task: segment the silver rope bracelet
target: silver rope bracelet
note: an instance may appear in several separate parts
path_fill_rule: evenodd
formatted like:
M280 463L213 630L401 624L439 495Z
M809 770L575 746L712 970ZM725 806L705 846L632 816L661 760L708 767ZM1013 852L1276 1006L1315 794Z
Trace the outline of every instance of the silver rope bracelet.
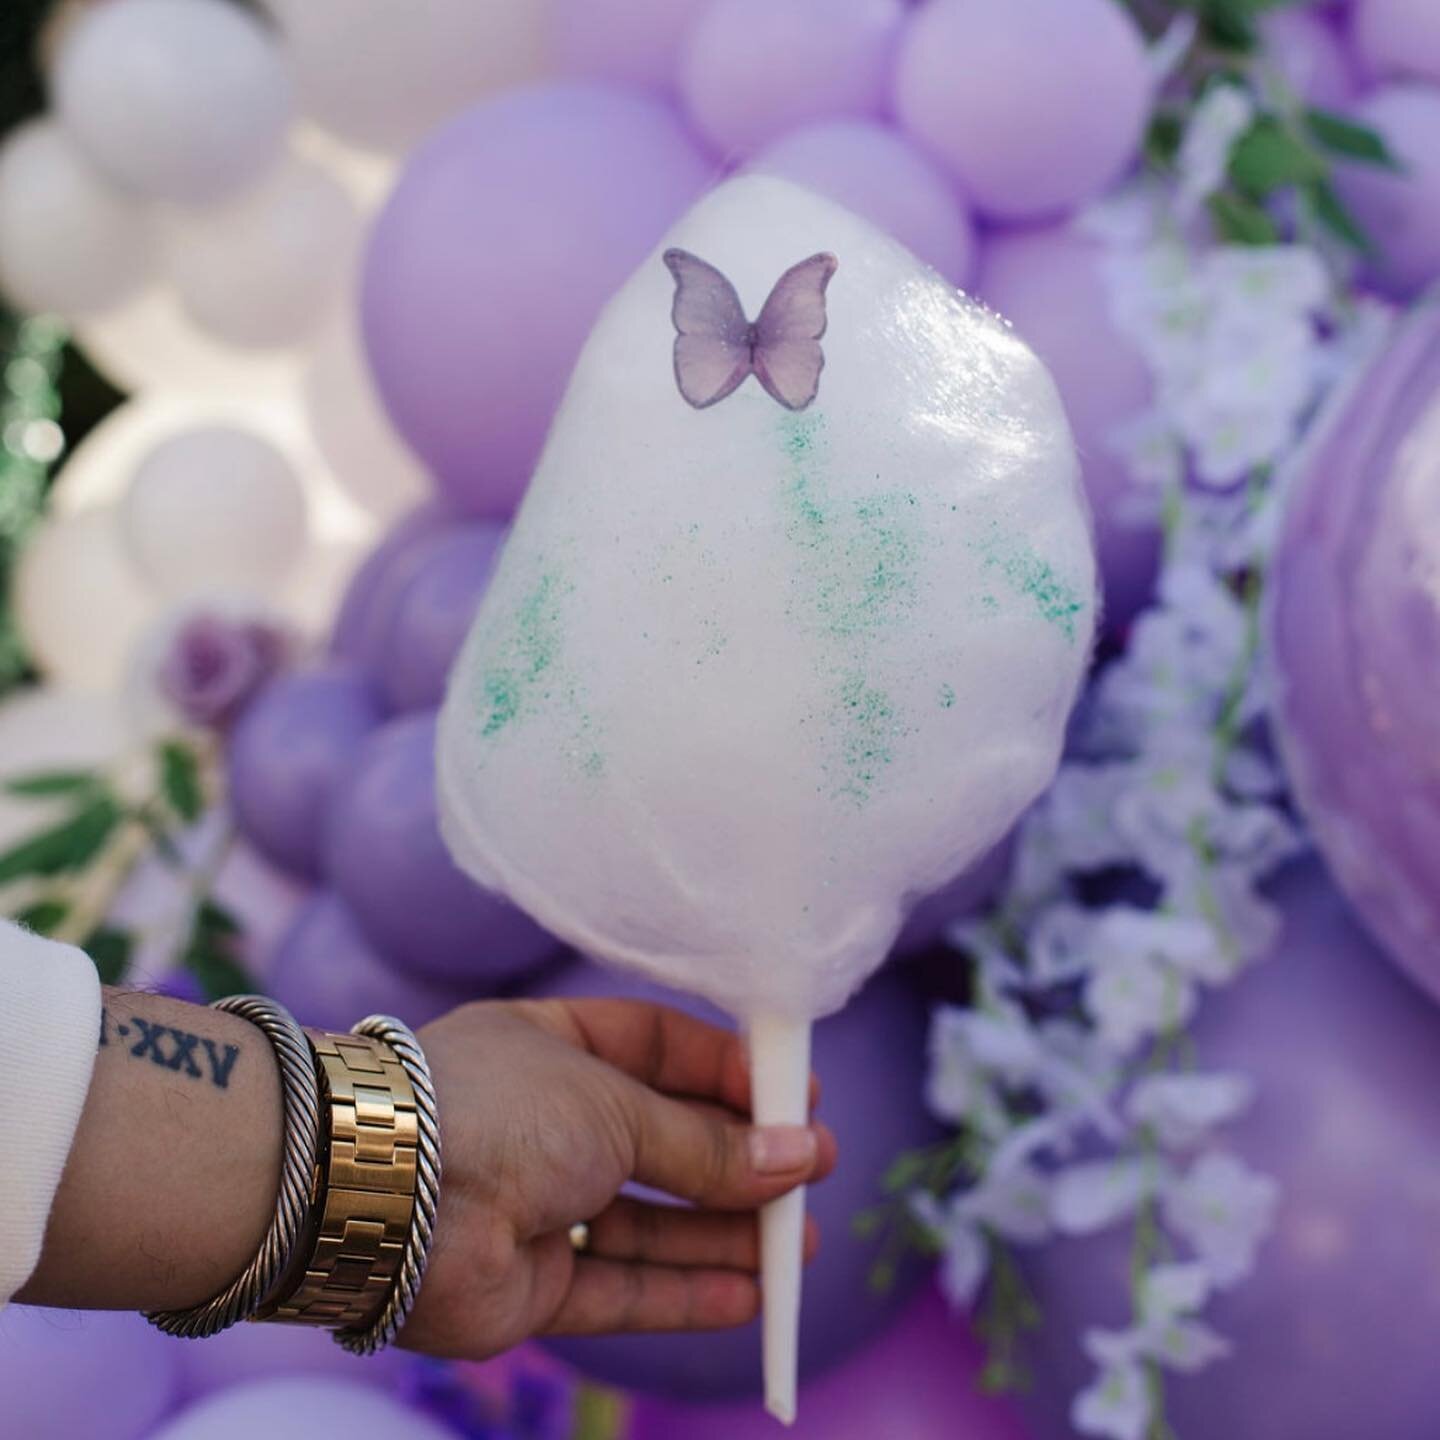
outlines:
M211 1299L189 1309L147 1311L144 1318L166 1333L190 1339L215 1335L252 1315L285 1271L305 1230L319 1155L320 1097L314 1057L307 1039L287 1009L266 997L246 994L214 1002L212 1008L241 1017L258 1027L272 1044L281 1072L285 1131L281 1184L276 1211L257 1254L239 1276Z
M437 1100L428 1064L414 1033L397 1018L373 1014L352 1027L351 1033L379 1040L391 1049L411 1082L415 1097L417 1136L415 1200L400 1271L379 1315L364 1329L343 1329L333 1332L336 1342L353 1354L370 1355L391 1343L405 1323L416 1300L423 1279L433 1238L441 1177L441 1142Z

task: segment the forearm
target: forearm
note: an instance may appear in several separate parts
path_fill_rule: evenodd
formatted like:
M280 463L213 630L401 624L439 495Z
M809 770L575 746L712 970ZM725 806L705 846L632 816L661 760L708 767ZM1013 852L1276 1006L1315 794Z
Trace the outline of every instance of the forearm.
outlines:
M50 1216L39 1266L16 1299L26 1303L87 1308L182 1308L204 1301L239 1274L257 1251L274 1211L279 1185L283 1116L277 1065L267 1037L245 1021L214 1010L139 992L107 989L96 1063L81 1121Z

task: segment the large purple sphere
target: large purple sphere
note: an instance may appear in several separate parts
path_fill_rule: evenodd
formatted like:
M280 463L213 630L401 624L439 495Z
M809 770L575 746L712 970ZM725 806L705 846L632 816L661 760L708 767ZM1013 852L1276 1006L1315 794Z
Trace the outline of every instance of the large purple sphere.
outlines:
M643 87L663 92L673 90L678 82L679 59L684 38L710 0L552 0L549 9L549 51L559 73Z
M342 1032L365 1016L377 1013L396 1015L413 1027L420 1027L467 999L464 990L401 972L375 951L344 902L331 892L318 890L304 905L278 943L270 964L267 992L287 1008L301 1024Z
M637 93L578 82L512 92L469 110L434 134L412 154L372 231L362 279L362 317L367 353L380 393L397 427L454 502L472 513L502 517L515 509L583 342L603 304L701 192L713 169L663 102Z
M1293 786L1337 880L1383 945L1434 996L1440 999L1440 304L1416 310L1363 381L1332 410L1293 481L1270 584L1269 629L1274 660L1276 725Z
M1280 1185L1275 1229L1260 1249L1255 1273L1207 1307L1206 1318L1234 1344L1234 1353L1195 1376L1166 1375L1166 1397L1176 1434L1201 1440L1430 1440L1440 1411L1440 1367L1435 1364L1435 1335L1440 1332L1440 1145L1436 1144L1435 1095L1440 1092L1440 1015L1388 966L1353 921L1318 866L1290 875L1279 891L1287 922L1274 952L1226 992L1211 999L1196 1032L1199 1064L1249 1074L1257 1084L1253 1108L1231 1131L1236 1152ZM1037 1343L1034 1403L1039 1440L1071 1440L1070 1396L1093 1375L1079 1341L1089 1326L1118 1327L1128 1321L1128 1229L1111 1235L1061 1242L1040 1253L1032 1273L1045 1322Z
M258 849L282 868L314 880L320 876L322 831L326 807L340 779L351 769L361 746L383 716L369 678L350 667L337 663L318 670L283 677L269 686L245 711L233 732L228 750L230 800L239 828Z
M504 529L491 523L476 522L427 538L409 550L400 575L388 589L386 614L379 617L368 659L384 700L393 711L404 712L437 708L443 698L448 673L474 618L505 536Z
M1108 630L1121 630L1150 599L1159 562L1160 540L1158 523L1138 524L1126 512L1136 499L1132 478L1111 444L1115 429L1145 411L1152 401L1150 370L1136 346L1118 329L1112 317L1100 264L1103 253L1097 243L1065 226L993 233L982 248L977 285L979 296L1011 322L1049 368L1059 388L1080 452L1083 478L1094 516Z
M952 182L935 163L890 126L867 120L838 120L809 126L786 135L757 156L752 167L796 182L832 199L875 224L960 288L970 285L975 260L976 236L968 209Z
M135 1314L46 1309L15 1305L0 1312L0 1434L18 1440L76 1440L90 1436L114 1440L145 1440L170 1410L179 1392L179 1346Z
M554 941L517 908L481 889L454 865L439 833L434 780L435 714L431 712L392 720L370 737L337 791L327 814L325 857L328 876L374 945L391 962L408 972L437 981L470 986L476 994L491 991L536 967L556 949Z
M842 1361L890 1324L923 1278L922 1266L904 1266L894 1285L882 1295L868 1283L877 1254L875 1239L856 1236L853 1217L881 1198L880 1176L899 1152L934 1141L939 1131L923 1105L926 1011L916 992L897 974L881 973L843 1011L816 1024L813 1060L823 1088L819 1114L835 1130L841 1155L834 1175L811 1189L806 1200L822 1231L821 1252L805 1273L800 1359L802 1377L811 1377ZM563 1339L545 1342L548 1348L604 1383L685 1400L729 1399L760 1395L760 1331L758 1323L734 1331ZM584 961L547 979L535 992L547 995L632 995L663 1000L722 1024L729 1022L705 1004Z

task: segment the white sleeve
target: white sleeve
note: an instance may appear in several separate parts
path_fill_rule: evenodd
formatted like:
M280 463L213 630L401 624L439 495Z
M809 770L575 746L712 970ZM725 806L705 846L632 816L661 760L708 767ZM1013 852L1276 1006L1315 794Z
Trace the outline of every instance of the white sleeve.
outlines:
M42 938L0 919L0 1091L4 1128L0 1147L0 1309L25 1282L38 1261L48 1216L84 1105L97 1050L102 996L94 964L81 950Z

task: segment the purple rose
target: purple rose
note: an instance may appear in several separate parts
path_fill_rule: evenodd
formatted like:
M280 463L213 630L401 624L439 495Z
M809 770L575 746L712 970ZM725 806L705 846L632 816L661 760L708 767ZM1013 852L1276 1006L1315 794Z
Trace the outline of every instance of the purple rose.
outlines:
M230 724L270 677L284 665L287 649L286 636L277 628L259 621L228 618L211 613L200 613L186 620L176 632L158 670L159 689L191 723L220 730Z

